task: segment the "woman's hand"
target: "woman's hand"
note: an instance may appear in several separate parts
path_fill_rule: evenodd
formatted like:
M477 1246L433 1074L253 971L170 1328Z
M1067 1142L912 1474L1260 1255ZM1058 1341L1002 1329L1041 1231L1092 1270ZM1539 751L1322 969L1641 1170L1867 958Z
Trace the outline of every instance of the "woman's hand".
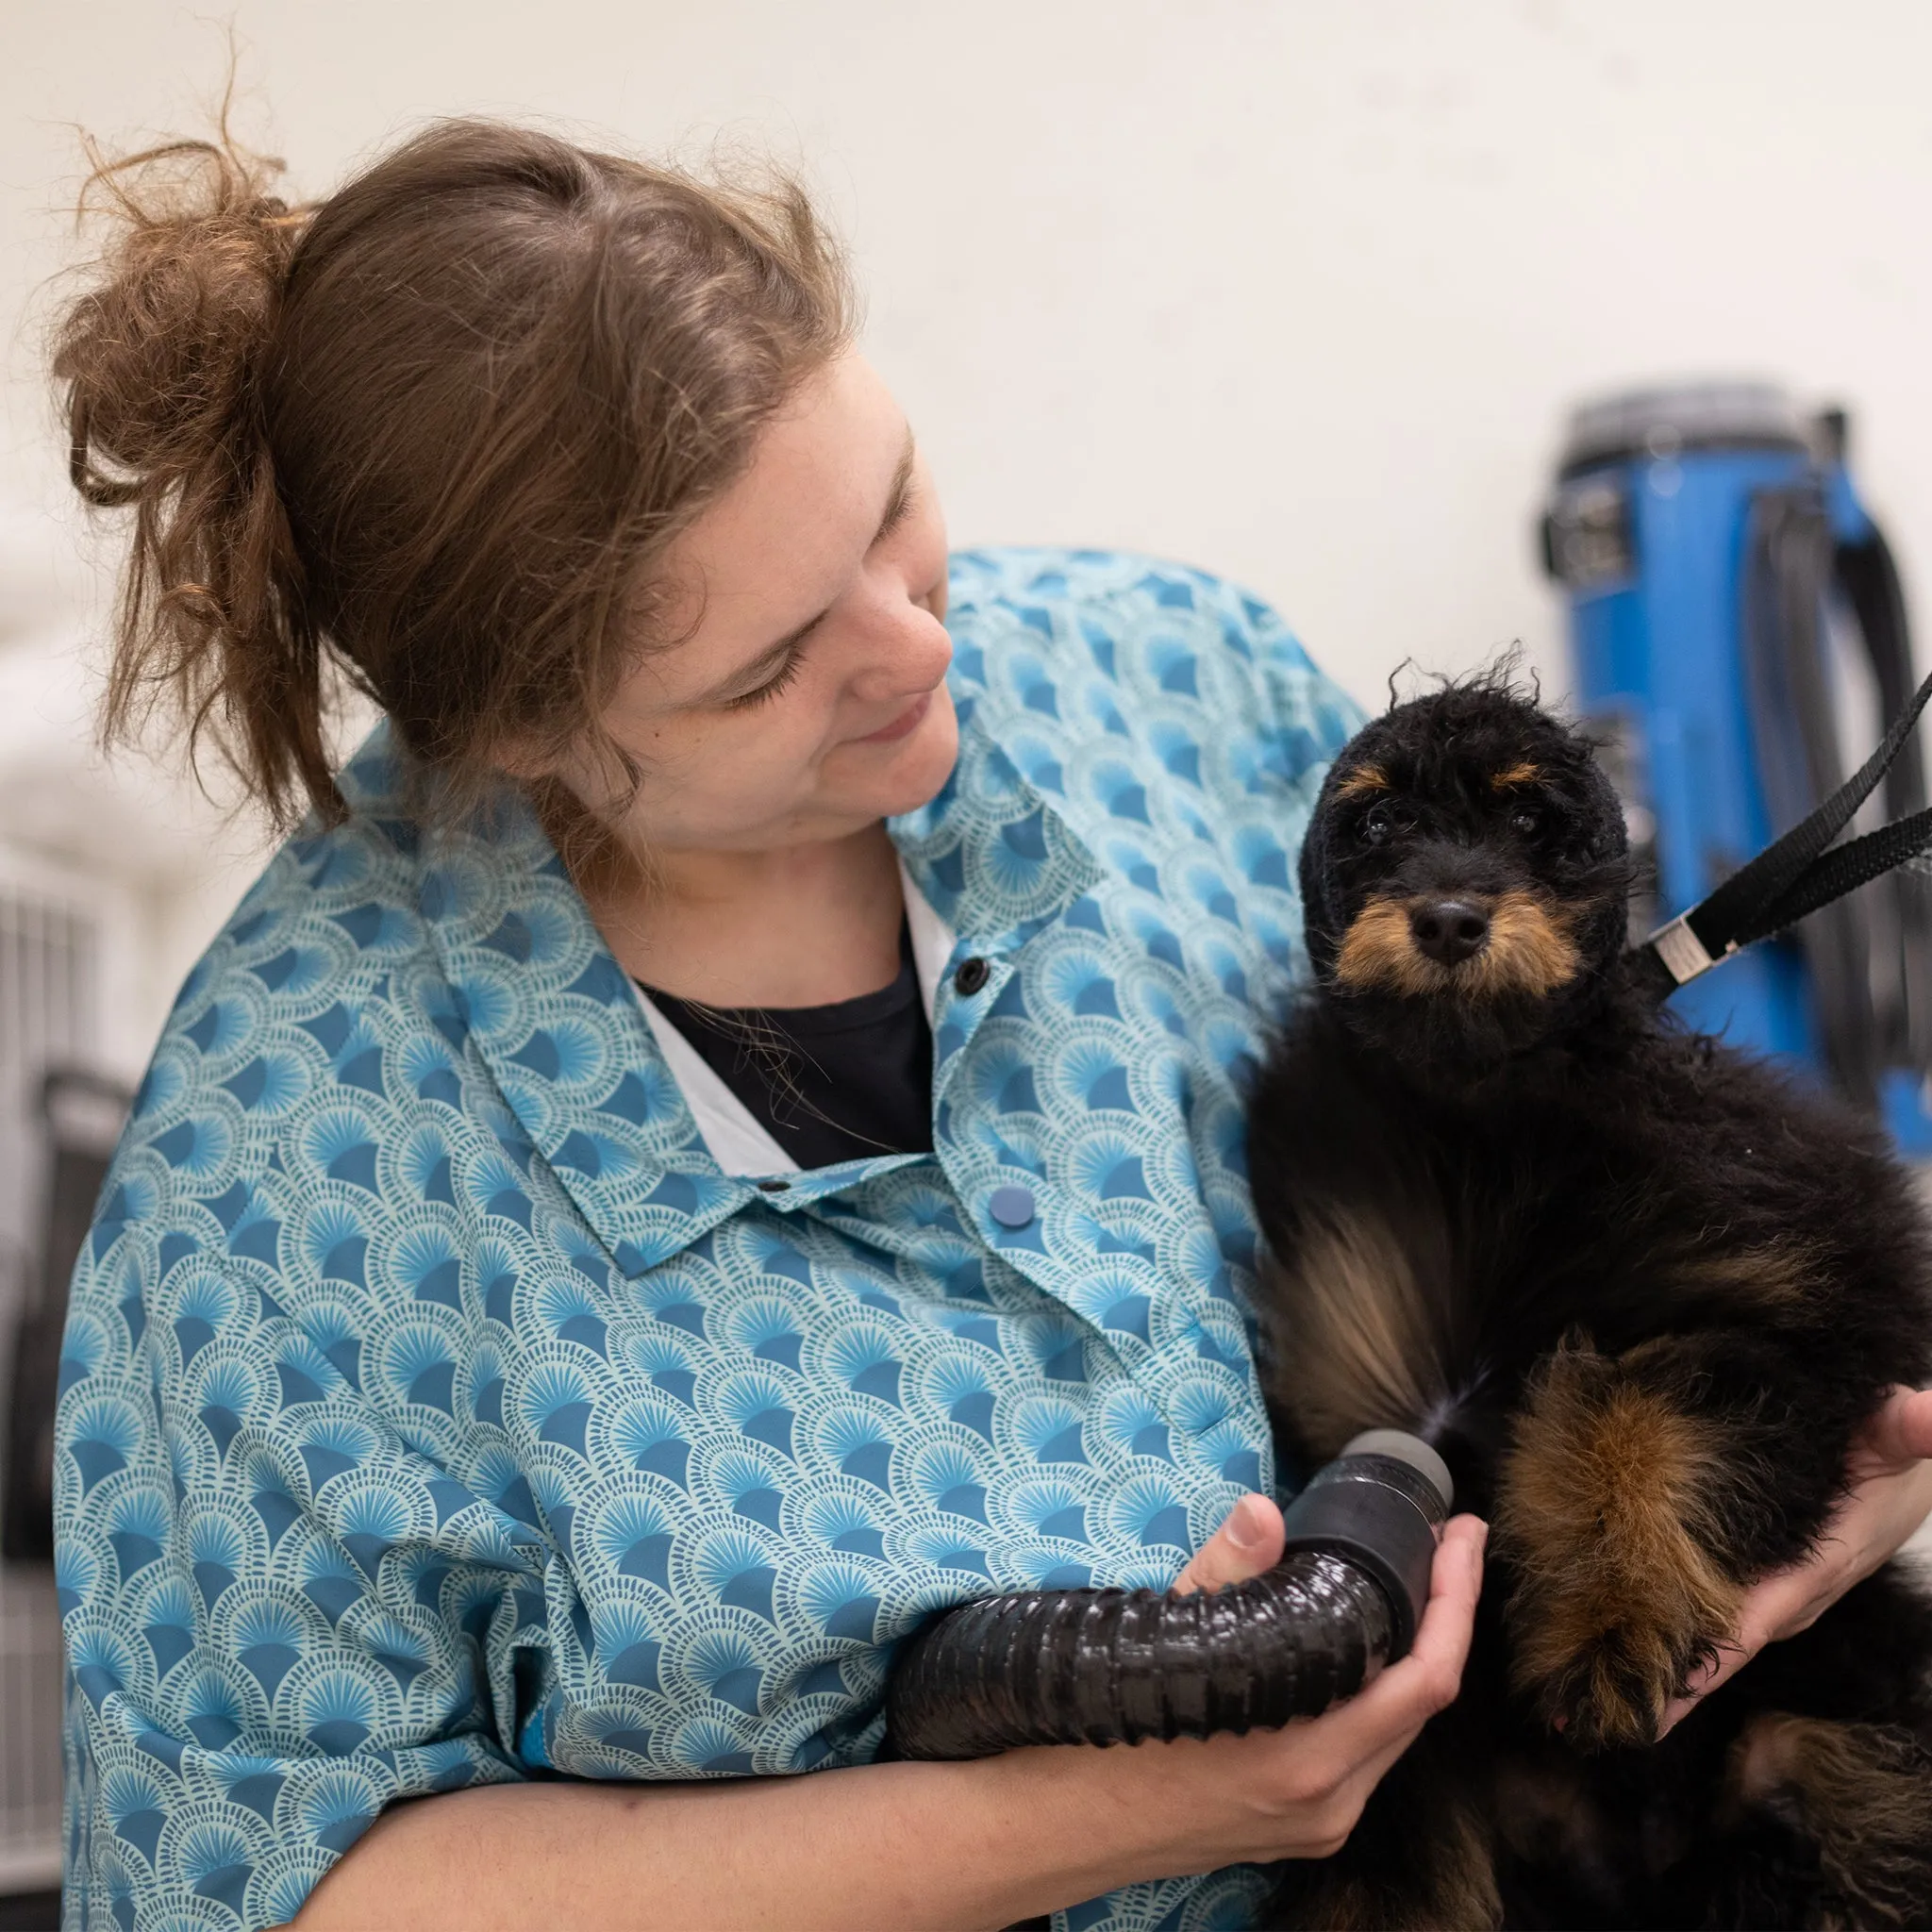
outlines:
M1855 1441L1847 1464L1848 1496L1806 1559L1762 1579L1746 1593L1736 1635L1718 1658L1691 1679L1686 1694L1666 1707L1659 1733L1666 1732L1702 1698L1735 1674L1768 1642L1787 1638L1807 1627L1854 1585L1872 1574L1910 1538L1932 1511L1932 1391L1896 1388Z
M1155 1774L1152 1795L1189 1836L1187 1870L1244 1861L1331 1856L1347 1840L1371 1791L1433 1716L1456 1699L1470 1643L1488 1526L1472 1516L1459 1516L1447 1524L1433 1568L1430 1598L1410 1652L1355 1698L1320 1717L1271 1731L1140 1746L1104 1756L1124 1767L1133 1762ZM1271 1569L1282 1557L1282 1518L1273 1501L1255 1493L1242 1499L1215 1536L1191 1559L1174 1587L1182 1592L1224 1587Z

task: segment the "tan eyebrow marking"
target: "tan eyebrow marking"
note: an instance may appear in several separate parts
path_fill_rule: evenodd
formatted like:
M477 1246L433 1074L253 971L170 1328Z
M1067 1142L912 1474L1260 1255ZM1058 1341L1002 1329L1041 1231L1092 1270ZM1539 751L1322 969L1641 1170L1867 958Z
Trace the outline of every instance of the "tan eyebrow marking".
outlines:
M1491 789L1498 791L1533 784L1543 776L1539 766L1529 761L1521 761L1492 774L1489 781Z
M1336 789L1336 796L1341 800L1375 792L1394 790L1391 781L1379 766L1362 764L1341 780Z

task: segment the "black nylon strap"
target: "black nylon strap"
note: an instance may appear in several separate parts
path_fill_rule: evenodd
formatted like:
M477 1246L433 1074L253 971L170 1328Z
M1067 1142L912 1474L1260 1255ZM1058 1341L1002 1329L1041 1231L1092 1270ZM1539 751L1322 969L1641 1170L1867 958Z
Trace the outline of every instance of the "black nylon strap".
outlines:
M1827 852L1768 909L1757 928L1740 935L1736 942L1740 945L1783 930L1817 910L1932 848L1932 808L1927 808Z
M1917 812L1837 848L1831 846L1908 742L1919 717L1932 699L1932 676L1928 676L1889 728L1884 740L1860 769L1810 814L1690 909L1635 949L1640 970L1658 1000L1732 950L1776 933L1932 847L1932 808ZM1682 928L1693 938L1696 945L1685 948Z
M1786 918L1774 925L1763 923L1778 901L1793 891L1808 869L1840 833L1892 764L1932 696L1932 676L1928 676L1890 725L1882 743L1854 775L1808 816L1722 884L1686 916L1686 922L1712 958L1791 923ZM1820 898L1807 910L1827 902Z

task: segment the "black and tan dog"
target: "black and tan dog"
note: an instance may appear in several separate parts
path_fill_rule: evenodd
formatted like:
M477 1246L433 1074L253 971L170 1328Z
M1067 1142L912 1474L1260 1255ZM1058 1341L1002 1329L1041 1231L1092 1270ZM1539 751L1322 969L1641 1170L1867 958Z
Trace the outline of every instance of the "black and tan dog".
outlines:
M1408 1425L1442 1449L1466 1506L1493 1519L1491 1571L1463 1693L1386 1780L1341 1855L1286 1870L1279 1922L1311 1927L1932 1925L1932 1612L1895 1566L1858 1586L1803 1636L1770 1647L1658 1743L1663 1707L1728 1633L1744 1587L1807 1550L1840 1499L1848 1443L1891 1383L1924 1381L1932 1363L1932 1244L1905 1174L1863 1124L1721 1044L1662 1024L1624 957L1629 870L1621 811L1587 741L1493 679L1398 705L1348 745L1326 780L1301 861L1313 996L1291 1021L1250 1103L1250 1170L1272 1259L1262 1282L1265 1376L1283 1450L1312 1469L1364 1426Z

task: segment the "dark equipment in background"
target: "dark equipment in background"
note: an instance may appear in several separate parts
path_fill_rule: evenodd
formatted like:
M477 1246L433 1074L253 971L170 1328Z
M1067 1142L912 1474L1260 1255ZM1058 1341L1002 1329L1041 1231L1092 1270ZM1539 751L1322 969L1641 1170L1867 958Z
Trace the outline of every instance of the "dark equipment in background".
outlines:
M4 1491L0 1491L0 1556L12 1562L45 1562L53 1554L52 1493L54 1410L64 1383L60 1358L70 1277L86 1234L130 1097L120 1084L80 1069L55 1069L42 1078L39 1110L45 1141L44 1212L39 1252L30 1267L12 1357L11 1384L6 1413Z
M1443 1460L1419 1438L1392 1429L1359 1435L1312 1478L1286 1512L1284 1560L1265 1574L1220 1591L1179 1597L1150 1590L1093 1589L1013 1592L972 1601L945 1613L907 1641L895 1662L888 1692L888 1754L907 1758L971 1758L1037 1742L1107 1744L1279 1726L1352 1695L1409 1648L1426 1599L1438 1533L1453 1504L1453 1484Z
M1808 420L1770 385L1715 382L1630 392L1581 408L1573 416L1543 534L1546 567L1568 591L1580 702L1608 744L1604 759L1624 796L1634 847L1652 863L1655 898L1634 909L1636 937L1696 904L1746 859L1803 819L1841 783L1840 711L1861 683L1880 722L1902 709L1914 686L1907 614L1891 551L1857 495L1846 468L1846 417L1833 410ZM1890 874L1678 992L1673 1005L1691 1025L1800 1065L1883 1121L1905 1154L1932 1157L1932 876L1909 867ZM1906 745L1886 777L1884 817L1898 820L1926 806L1924 756L1916 739ZM1868 741L1868 720L1846 720L1855 741Z

